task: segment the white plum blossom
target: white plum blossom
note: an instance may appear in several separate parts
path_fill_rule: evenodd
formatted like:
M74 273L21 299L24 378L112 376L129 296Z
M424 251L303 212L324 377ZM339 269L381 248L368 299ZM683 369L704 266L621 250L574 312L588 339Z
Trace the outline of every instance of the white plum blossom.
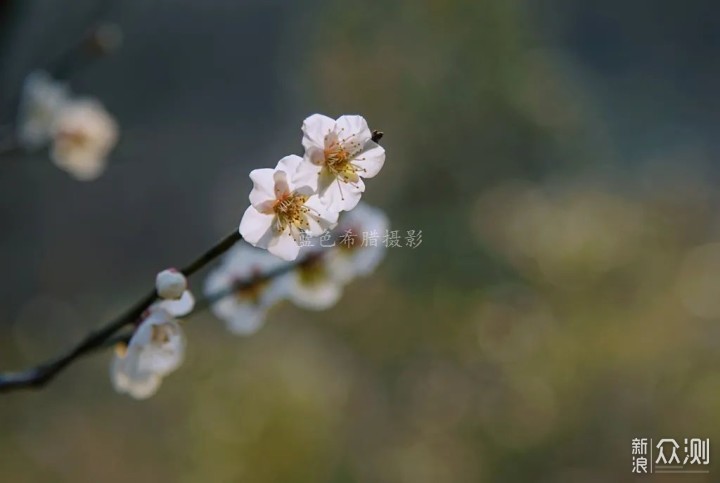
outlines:
M83 181L95 180L106 168L107 156L117 142L118 136L118 127L115 121L98 100L83 98L64 103L54 117L51 129L52 142L51 157L54 163L77 179Z
M336 248L322 250L315 248L304 249L302 255L303 261L290 273L288 291L288 299L298 306L309 310L325 310L336 304L343 292L343 282L335 276L335 271L330 266L334 260L327 255L337 250Z
M321 202L313 187L301 183L298 177L298 167L303 161L299 156L292 155L281 159L275 169L256 169L249 174L253 184L253 188L249 196L251 206L245 211L239 227L240 234L251 245L261 248L266 248L272 254L289 261L297 258L303 233L309 236L317 236L337 223L338 211L330 210Z
M69 100L70 93L66 85L51 78L46 72L37 71L30 74L25 80L23 86L18 114L17 129L18 140L23 147L30 150L38 149L50 141L52 134L52 127L58 112Z
M156 277L156 292L160 298L174 300L180 299L187 288L187 279L183 274L176 269L172 268L159 272Z
M148 316L144 319L136 330L125 349L118 350L111 365L111 379L115 389L119 392L128 394L137 399L142 399L152 396L157 390L163 378L178 368L184 359L186 340L183 332L177 321L164 308L151 308Z
M326 254L329 259L328 266L332 271L335 278L346 283L358 276L366 276L373 272L384 256L388 248L382 242L382 238L389 227L389 221L386 215L379 209L362 202L351 211L343 214L334 232L337 239L347 234L351 234L356 238L354 243L336 243L336 248Z
M345 115L336 120L320 114L313 114L305 120L302 127L303 135L302 143L305 149L304 163L300 168L300 178L318 191L320 198L332 209L339 211L349 211L357 205L365 189L363 178L372 178L380 171L385 161L385 150L372 139L372 134L365 119L358 115Z
M276 269L286 263L264 250L252 247L240 241L225 256L221 265L209 274L205 286L205 296L216 299L211 305L212 312L226 323L228 330L237 335L249 335L254 333L262 326L267 310L286 296L288 276L284 274L245 285L237 284L241 281L247 281Z

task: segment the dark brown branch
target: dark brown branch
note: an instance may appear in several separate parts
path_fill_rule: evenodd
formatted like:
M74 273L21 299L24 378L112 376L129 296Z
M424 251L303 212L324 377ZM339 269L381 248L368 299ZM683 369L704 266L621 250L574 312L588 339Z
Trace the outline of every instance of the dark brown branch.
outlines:
M43 386L59 374L62 370L79 357L92 350L103 345L109 338L127 325L135 323L158 297L153 287L123 314L102 327L93 331L64 355L27 370L13 373L0 374L0 393L25 388L38 388ZM196 272L225 252L241 239L239 232L235 230L220 241L210 249L180 271L188 277Z

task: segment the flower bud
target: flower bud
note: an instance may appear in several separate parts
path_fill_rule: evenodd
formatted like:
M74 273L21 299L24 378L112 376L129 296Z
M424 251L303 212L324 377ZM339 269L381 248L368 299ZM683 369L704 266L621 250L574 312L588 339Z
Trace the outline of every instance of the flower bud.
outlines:
M180 299L187 287L187 281L185 276L177 270L172 268L161 271L156 278L156 290L160 298L175 300Z

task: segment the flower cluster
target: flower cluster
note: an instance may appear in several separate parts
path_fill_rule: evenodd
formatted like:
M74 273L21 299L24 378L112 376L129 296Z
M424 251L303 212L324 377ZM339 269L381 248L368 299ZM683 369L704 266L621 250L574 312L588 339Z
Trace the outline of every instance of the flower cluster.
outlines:
M372 140L372 133L363 117L356 115L342 116L336 120L316 113L305 120L302 127L305 152L303 157L291 155L280 160L274 169L256 169L249 174L254 186L249 196L250 206L245 212L240 224L240 233L247 242L257 247L265 248L272 254L289 261L295 260L300 252L302 235L319 236L327 230L336 226L340 212L352 210L358 203L365 189L363 178L372 178L379 172L385 161L385 150Z
M164 377L178 368L184 359L186 341L183 331L176 318L187 315L193 310L195 302L193 295L187 288L187 280L181 273L172 268L159 273L156 279L156 291L161 299L149 308L140 322L127 345L121 344L117 345L116 353L111 365L111 379L116 390L138 399L148 398L156 393Z
M98 100L87 97L74 97L66 85L53 79L46 72L34 72L28 76L24 83L18 116L18 141L25 149L34 150L50 145L50 155L53 162L78 180L87 181L96 179L105 170L107 156L117 142L119 128L115 121Z
M386 250L385 246L345 245L337 243L331 249L317 246L301 248L296 263L288 264L267 251L239 242L227 253L222 262L206 279L205 296L212 301L211 309L216 316L224 321L230 331L239 335L250 335L260 329L268 310L283 300L287 300L302 308L314 310L328 309L338 301L346 285L357 277L368 275L375 269L382 259ZM383 212L360 201L355 209L342 215L336 228L329 233L337 242L347 230L385 230L389 223Z
M376 244L337 243L350 232L387 232L389 224L385 214L359 200L366 187L362 178L371 178L379 172L385 160L385 150L375 142L366 122L361 116L343 116L336 120L316 114L306 119L302 127L305 152L303 157L291 155L280 160L274 169L256 169L249 174L254 186L249 196L250 204L241 220L239 233L245 241L238 242L226 252L221 264L209 274L205 284L205 296L211 310L236 335L251 335L261 328L269 309L285 299L305 309L320 310L329 308L339 300L346 285L355 278L370 274L380 262L387 247ZM179 366L184 356L185 338L177 319L191 312L195 303L184 274L174 269L168 269L157 274L155 292L159 299L142 318L128 343L120 345L111 367L111 376L115 389L138 399L147 398L156 392L163 378ZM319 245L303 243L317 238L324 242Z

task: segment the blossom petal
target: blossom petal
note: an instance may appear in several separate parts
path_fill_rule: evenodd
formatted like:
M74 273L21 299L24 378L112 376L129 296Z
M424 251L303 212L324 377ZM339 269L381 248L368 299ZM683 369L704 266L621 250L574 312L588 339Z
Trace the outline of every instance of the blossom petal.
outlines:
M98 178L107 168L107 161L103 158L99 157L94 151L86 150L84 151L63 149L62 145L56 142L52 146L50 153L51 160L59 168L65 171L79 181L92 181Z
M115 390L120 393L126 393L136 399L147 399L156 393L160 386L163 378L157 374L151 373L137 373L129 372L128 361L127 357L115 356L111 365L111 381Z
M266 201L271 200L275 200L273 175L275 170L267 168L252 170L249 176L253 183L253 188L250 193L249 198L250 203L256 207Z
M327 258L328 271L333 278L341 283L346 284L353 280L357 275L357 270L354 262L353 264L354 256L345 254L343 250L332 250L325 255Z
M281 198L289 194L290 192L288 181L288 175L286 171L280 170L276 170L273 175L274 183L274 195L276 200Z
M296 188L306 186L313 192L317 191L318 187L318 182L322 172L324 170L321 166L317 166L310 161L304 158L302 163L300 163L292 177L292 185Z
M278 163L276 167L276 170L284 171L290 175L294 174L298 167L302 162L303 158L299 156L295 155L290 155L282 158Z
M305 119L302 126L303 135L302 144L306 150L314 146L323 149L325 148L325 137L327 134L335 129L336 122L332 118L319 114L314 114Z
M274 216L262 213L252 206L246 209L239 227L239 231L245 241L253 245L265 248L264 243L261 245L264 240L266 234L272 230Z
M309 232L310 236L319 236L327 230L333 228L337 223L339 215L339 211L332 209L322 202L318 196L311 196L304 205L310 209L310 213L308 214Z
M350 143L361 147L371 140L372 134L365 119L361 116L357 115L344 115L337 119L336 123L338 135L343 144Z
M19 142L27 149L36 149L48 142L51 136L51 129L55 117L61 108L69 99L69 90L65 84L53 80L45 71L35 71L27 76L24 82L18 111L17 132Z
M225 319L228 330L234 334L239 335L250 335L255 333L262 327L266 311L262 308L247 304L237 304L236 308L231 317Z
M289 299L298 306L306 309L315 310L324 310L336 304L342 294L342 285L329 278L327 280L311 283L305 283L299 280L293 285L289 295Z
M347 211L351 210L358 204L365 189L364 182L360 179L354 183L347 183L336 179L336 181L330 184L325 191L320 194L320 198L327 207L329 211Z
M269 252L287 261L291 261L296 259L298 255L300 247L293 237L288 229L287 229L271 238L267 247Z
M386 156L384 148L373 142L369 141L365 146L364 150L350 163L360 168L357 173L364 178L371 178L377 175L383 166L384 165Z
M195 299L193 295L189 290L185 290L179 299L175 300L163 300L157 303L158 306L164 309L170 314L175 317L182 317L190 313L194 309Z

